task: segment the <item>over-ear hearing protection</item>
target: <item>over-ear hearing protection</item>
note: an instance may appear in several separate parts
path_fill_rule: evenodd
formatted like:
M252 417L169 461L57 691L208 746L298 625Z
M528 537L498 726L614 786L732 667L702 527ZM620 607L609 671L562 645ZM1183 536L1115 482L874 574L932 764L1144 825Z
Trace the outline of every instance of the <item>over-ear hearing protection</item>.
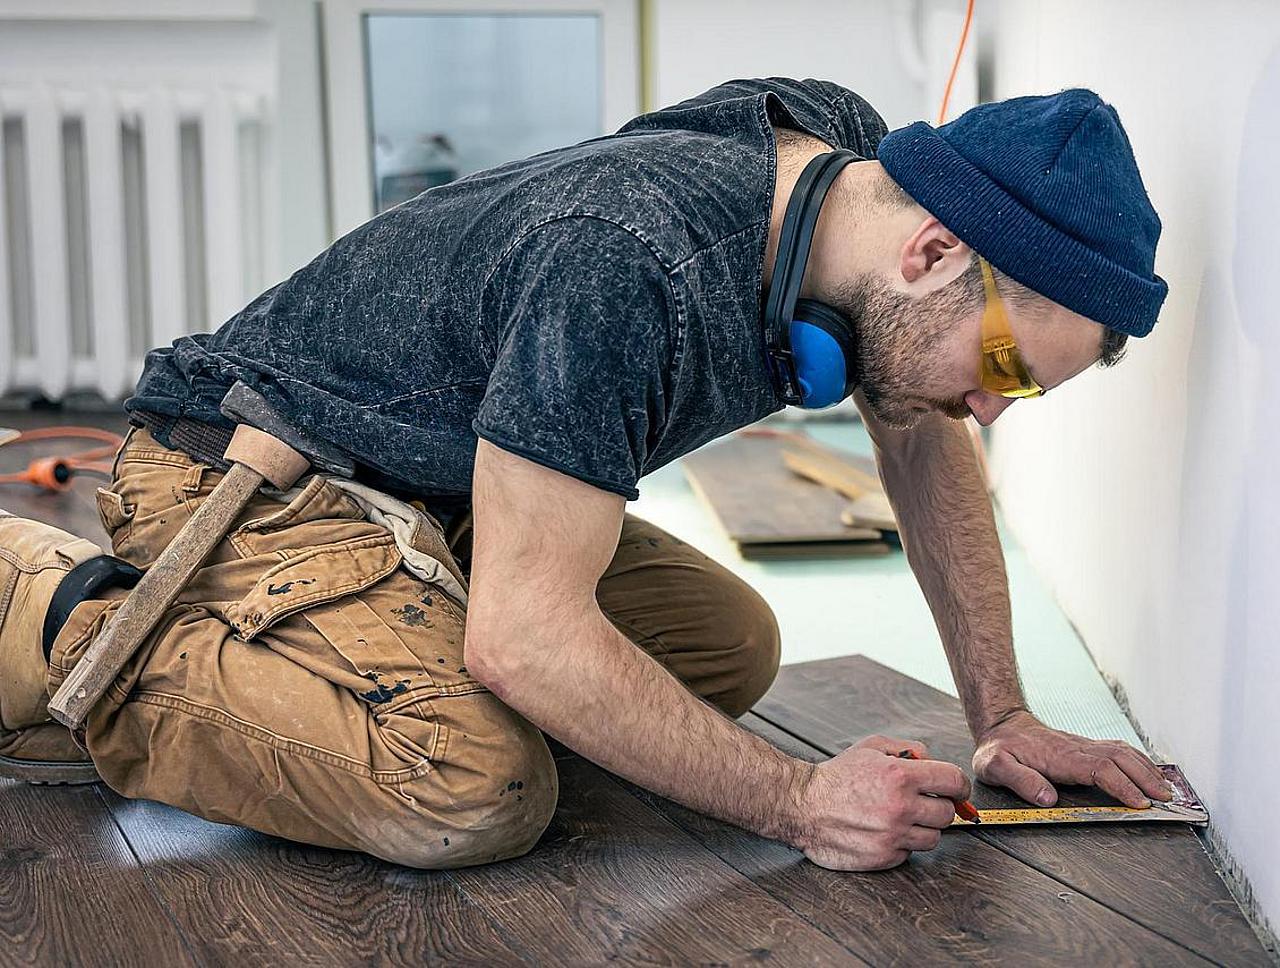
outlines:
M764 315L764 327L771 374L778 397L785 403L815 410L833 405L853 393L856 377L856 344L853 325L840 311L818 301L798 298L813 237L824 198L839 173L848 163L865 160L852 151L839 150L815 156L804 168L794 187L784 217Z

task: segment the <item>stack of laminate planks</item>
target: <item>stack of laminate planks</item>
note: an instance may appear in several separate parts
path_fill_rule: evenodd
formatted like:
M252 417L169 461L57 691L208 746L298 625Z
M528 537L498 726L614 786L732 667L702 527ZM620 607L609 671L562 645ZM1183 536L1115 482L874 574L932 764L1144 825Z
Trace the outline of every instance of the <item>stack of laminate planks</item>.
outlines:
M683 459L687 477L746 559L865 556L888 553L896 543L897 526L872 459L828 447L803 434L767 429L743 431Z

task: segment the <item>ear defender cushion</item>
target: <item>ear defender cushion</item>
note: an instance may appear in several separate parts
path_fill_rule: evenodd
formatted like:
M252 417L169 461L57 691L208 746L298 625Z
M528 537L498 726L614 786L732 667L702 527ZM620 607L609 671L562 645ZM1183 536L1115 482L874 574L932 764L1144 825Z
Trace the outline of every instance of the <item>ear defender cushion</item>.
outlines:
M853 391L856 374L849 370L855 357L855 344L849 324L839 312L819 302L803 299L798 301L790 327L790 341L805 408L824 408L838 403Z

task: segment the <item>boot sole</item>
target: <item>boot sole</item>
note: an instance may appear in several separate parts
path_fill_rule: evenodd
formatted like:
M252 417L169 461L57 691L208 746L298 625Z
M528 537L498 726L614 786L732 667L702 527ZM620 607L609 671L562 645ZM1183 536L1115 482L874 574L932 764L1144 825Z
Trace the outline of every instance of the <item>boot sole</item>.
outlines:
M17 780L37 785L77 785L98 782L100 778L92 762L69 762L25 760L0 756L0 778Z

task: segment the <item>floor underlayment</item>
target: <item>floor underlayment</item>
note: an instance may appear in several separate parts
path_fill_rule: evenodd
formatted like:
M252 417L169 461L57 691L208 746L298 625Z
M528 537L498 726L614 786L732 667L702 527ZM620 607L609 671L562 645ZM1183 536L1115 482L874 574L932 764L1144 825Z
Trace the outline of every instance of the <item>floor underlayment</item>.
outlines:
M627 508L692 544L739 575L764 596L776 612L782 630L783 664L860 653L955 696L956 692L936 629L922 594L901 550L880 558L753 562L743 560L701 500L693 493L678 462L645 478L640 484L641 498ZM1117 738L1138 744L1138 737L1077 635L1011 535L1001 527L1011 591L1015 644L1023 683L1032 710L1049 725L1095 738ZM807 427L812 436L829 445L870 455L872 445L860 422L814 422Z

